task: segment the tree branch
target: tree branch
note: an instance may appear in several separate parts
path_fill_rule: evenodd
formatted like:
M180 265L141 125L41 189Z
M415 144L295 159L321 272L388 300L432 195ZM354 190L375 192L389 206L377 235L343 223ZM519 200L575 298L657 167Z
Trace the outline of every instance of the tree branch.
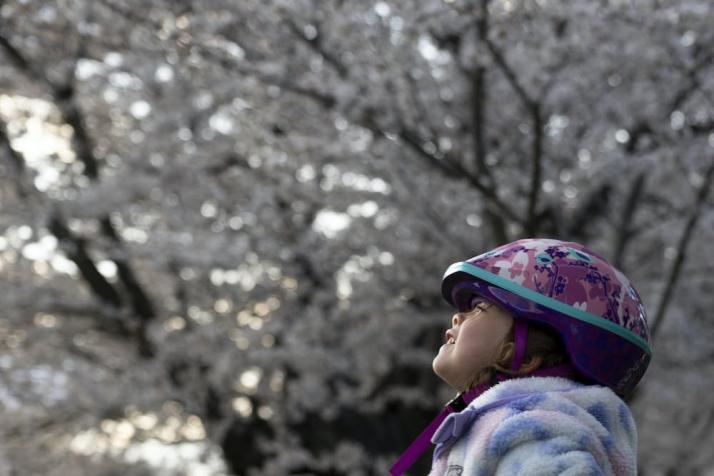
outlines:
M285 13L284 20L297 38L306 44L319 55L329 64L334 68L342 79L347 78L349 72L347 68L340 60L324 47L320 30L317 25L313 25L316 33L314 37L308 37L302 29L293 21L292 17L289 13Z
M482 195L488 199L488 204L494 208L494 210L505 215L510 219L516 222L520 222L520 218L516 214L508 205L497 197L493 189L483 183L455 160L449 160L448 156L444 158L437 157L432 153L426 150L418 136L415 132L408 129L402 129L398 135L405 143L421 157L427 160L428 164L438 169L445 175L452 178L461 180L466 179L467 182L479 191ZM387 136L387 134L373 124L368 127L373 131Z
M430 165L435 166L448 176L461 178L465 176L469 178L469 183L487 197L492 208L487 207L487 214L498 217L497 220L501 220L501 225L495 228L499 239L505 238L505 228L499 214L505 214L514 221L521 222L516 214L503 202L497 196L493 185L484 183L472 175L454 160L444 160L425 149L418 134L402 125L399 136L405 143L423 158L428 159ZM311 39L307 38L301 30L291 19L286 20L296 37L305 42L317 53L321 56L336 69L341 78L345 79L348 75L348 69L328 51L323 46L320 40L319 30L315 38ZM372 117L368 116L362 124L376 133L387 135L376 124ZM484 0L485 4L489 0Z
M93 151L93 145L82 115L75 101L75 93L72 76L62 85L55 83L42 71L34 67L4 36L0 35L0 44L17 68L31 80L39 80L49 91L61 114L62 120L73 128L74 132L72 141L76 156L80 159L84 166L83 172L93 183L99 179L98 163ZM85 248L84 240L74 236L66 225L61 213L57 207L50 217L48 228L59 240L68 244L68 255L77 264L83 277L90 287L101 300L117 308L122 306L122 299L112 285L98 272ZM140 326L138 334L139 354L147 358L154 354L145 331L147 322L155 317L154 309L147 295L139 285L131 266L126 260L115 259L120 279L130 297L133 311L140 317ZM107 215L101 217L102 233L119 247L123 246L118 234L111 223Z
M496 195L494 179L490 169L486 163L487 148L486 139L485 111L487 99L486 89L487 85L485 78L487 72L485 67L477 65L471 76L472 122L472 135L475 167L477 176L483 176L486 186ZM499 244L510 242L505 224L500 214L485 206L485 215L493 230L495 241ZM488 42L489 21L488 12L489 0L482 0L479 14L477 20L478 41Z
M496 64L506 77L509 83L529 112L533 126L533 140L531 149L532 169L526 221L526 229L529 236L535 236L538 232L537 208L540 191L540 185L542 173L543 131L541 105L531 97L520 83L513 69L509 66L500 50L485 35L483 39Z
M615 236L613 265L618 269L623 270L623 264L622 260L627 246L632 236L632 224L635 211L640 202L644 189L644 185L646 176L644 171L638 174L632 182L620 219Z
M25 188L22 178L26 170L24 161L12 147L7 132L7 128L4 121L0 120L0 151L5 148L5 153L10 160L11 168L16 178L16 187L19 197L24 200L28 199L30 194Z
M657 311L651 322L650 329L650 336L653 341L664 318L666 310L680 275L680 272L684 262L688 245L700 216L709 191L712 186L712 180L714 176L714 157L705 173L703 181L699 188L697 195L696 202L689 216L685 225L677 247L676 256L668 277L663 294L662 294L657 307Z
M85 240L74 235L67 225L60 211L56 208L49 219L48 228L64 247L65 251L72 261L78 266L80 273L92 290L95 295L103 302L115 308L120 308L122 304L122 300L119 294L115 289L98 270L86 249Z
M533 139L531 152L532 156L532 164L530 190L528 201L527 221L526 229L529 236L537 236L539 225L537 218L537 206L541 188L543 137L543 127L539 103L533 103L530 108L533 125Z
M485 67L477 65L472 75L472 128L474 151L476 170L478 174L484 174L488 181L493 185L493 178L485 162L486 150L485 135L484 114L486 99ZM479 14L477 20L478 41L488 43L488 31L489 27L488 6L489 0L482 0Z
M596 187L584 198L581 205L573 215L567 230L567 234L574 238L581 238L583 239L587 237L588 228L592 223L594 218L606 215L611 198L612 186L609 182L604 182Z
M532 99L518 80L514 71L507 63L503 55L490 39L484 37L484 41L495 62L499 68L504 74L511 85L527 109L531 109L537 103Z

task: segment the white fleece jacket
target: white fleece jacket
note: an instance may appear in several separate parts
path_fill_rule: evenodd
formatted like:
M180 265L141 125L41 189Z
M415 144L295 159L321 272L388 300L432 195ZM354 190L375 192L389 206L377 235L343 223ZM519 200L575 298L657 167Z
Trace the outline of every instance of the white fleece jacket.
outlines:
M461 412L451 414L443 421L431 439L436 444L430 476L551 475L637 475L637 434L634 421L627 405L609 388L596 385L585 385L558 377L530 377L501 382L476 398Z

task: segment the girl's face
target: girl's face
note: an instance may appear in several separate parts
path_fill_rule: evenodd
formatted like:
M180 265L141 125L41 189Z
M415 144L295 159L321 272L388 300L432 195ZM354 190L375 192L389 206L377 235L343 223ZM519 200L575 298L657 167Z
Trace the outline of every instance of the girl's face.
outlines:
M497 358L496 354L501 343L508 334L513 323L513 319L510 314L499 307L485 300L477 299L474 308L469 312L457 312L452 318L452 327L445 332L445 340L432 364L434 372L449 385L458 391L467 390L469 385L477 374L494 363Z

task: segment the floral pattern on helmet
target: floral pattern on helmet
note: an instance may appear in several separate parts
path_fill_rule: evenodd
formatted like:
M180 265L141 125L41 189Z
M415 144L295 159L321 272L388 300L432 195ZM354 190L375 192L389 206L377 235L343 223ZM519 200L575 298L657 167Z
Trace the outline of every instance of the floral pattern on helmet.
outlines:
M612 322L636 334L649 343L649 337L644 306L635 288L626 276L611 265L602 257L578 243L549 239L523 239L500 247L470 259L467 262L533 291Z

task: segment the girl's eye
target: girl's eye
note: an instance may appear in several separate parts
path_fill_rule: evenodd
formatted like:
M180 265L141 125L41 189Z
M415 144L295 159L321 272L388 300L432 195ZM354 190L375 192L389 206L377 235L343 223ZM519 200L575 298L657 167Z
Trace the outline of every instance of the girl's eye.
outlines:
M478 301L474 306L471 311L463 312L458 313L462 316L463 320L476 315L482 312L487 310L490 306L489 302L483 301Z
M484 310L479 305L475 305L474 308L469 311L464 312L460 312L462 318L466 319L479 313Z

